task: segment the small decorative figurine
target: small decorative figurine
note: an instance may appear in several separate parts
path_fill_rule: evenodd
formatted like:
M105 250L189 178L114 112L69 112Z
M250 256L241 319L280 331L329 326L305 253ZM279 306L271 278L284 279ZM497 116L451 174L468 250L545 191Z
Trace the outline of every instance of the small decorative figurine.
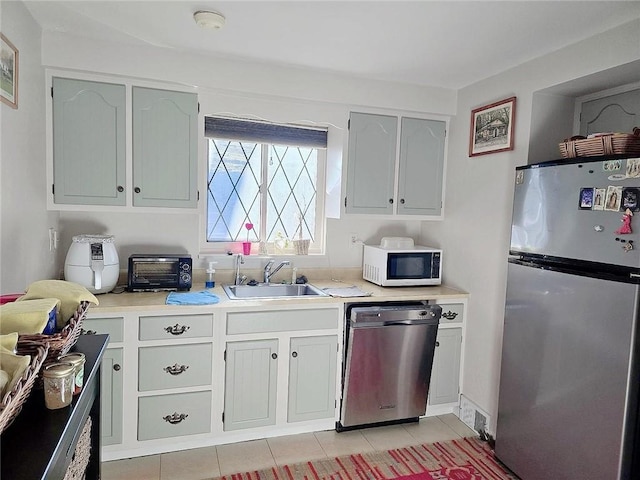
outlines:
M622 225L619 229L614 232L617 234L631 234L632 232L631 222L633 215L632 211L627 208L621 220L622 221Z

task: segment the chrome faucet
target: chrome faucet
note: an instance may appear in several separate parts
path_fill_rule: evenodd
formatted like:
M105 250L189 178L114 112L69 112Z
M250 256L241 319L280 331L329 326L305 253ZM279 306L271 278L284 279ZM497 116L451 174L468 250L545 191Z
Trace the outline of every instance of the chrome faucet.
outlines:
M276 260L271 259L266 265L264 269L264 283L268 284L270 282L271 276L278 272L282 267L286 265L290 265L290 261L287 260L281 261L279 265L273 269L272 268Z
M244 258L242 254L237 254L237 256L235 262L235 274L234 285L242 285L246 279L246 275L241 275L240 270L240 265L245 263Z

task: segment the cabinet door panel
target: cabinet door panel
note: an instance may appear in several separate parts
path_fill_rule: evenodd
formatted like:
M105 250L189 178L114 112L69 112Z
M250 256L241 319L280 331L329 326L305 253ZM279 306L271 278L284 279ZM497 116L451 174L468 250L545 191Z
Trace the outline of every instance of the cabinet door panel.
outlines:
M390 214L394 211L392 201L394 194L396 153L397 139L397 118L390 116L356 113L352 112L350 117L347 186L347 196L346 213L375 214Z
M277 359L278 341L274 339L242 342L228 342L226 349L226 364L224 426L225 431L269 425L275 425L277 376Z
M640 88L630 91L593 100L583 103L581 109L580 122L580 134L585 136L590 134L602 132L612 132L631 133L634 127L640 125Z
M292 338L291 344L289 385L288 421L291 422L333 417L335 413L336 386L337 350L338 339L334 336L327 336Z
M398 195L398 214L427 215L441 215L442 189L446 123L441 121L410 118L402 118L401 129Z
M440 328L438 332L431 378L429 390L429 404L434 405L446 403L453 403L458 401L460 361L461 350L462 332L462 328Z
M126 98L124 85L85 81L53 77L52 81L53 89L53 150L54 172L54 202L58 204L118 205L125 205L125 104Z
M137 87L133 87L133 180L134 184L133 205L138 206L195 207L197 202L197 95L190 93L169 91Z
M122 349L106 349L102 362L101 371L101 419L100 424L102 445L107 445L118 444L122 442L123 416L123 385L122 370L123 353Z

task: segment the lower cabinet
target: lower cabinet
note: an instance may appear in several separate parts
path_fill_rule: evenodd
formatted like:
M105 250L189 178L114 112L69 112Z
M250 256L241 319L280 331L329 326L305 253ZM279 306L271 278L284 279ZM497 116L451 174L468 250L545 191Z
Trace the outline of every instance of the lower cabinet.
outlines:
M272 425L276 424L276 397L278 360L278 341L274 339L265 340L230 342L226 343L225 389L224 412L224 431Z
M460 371L460 365L462 338L462 328L440 328L437 335L436 344L429 391L429 405L435 405L458 402Z
M123 385L122 370L123 352L122 348L110 348L105 351L102 362L101 377L101 441L102 445L110 445L122 443L123 413Z
M292 338L290 344L289 369L288 413L287 421L292 422L310 420L333 417L335 412L337 353L338 337L334 335L329 336L307 337Z

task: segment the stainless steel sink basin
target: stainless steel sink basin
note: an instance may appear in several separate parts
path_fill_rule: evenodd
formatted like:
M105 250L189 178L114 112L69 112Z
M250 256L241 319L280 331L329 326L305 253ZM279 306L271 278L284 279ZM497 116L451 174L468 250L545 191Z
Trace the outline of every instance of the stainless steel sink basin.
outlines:
M295 298L316 297L329 296L318 288L309 284L295 284L291 285L283 284L259 284L257 285L223 285L223 288L229 298L233 300L240 299L258 299L281 298Z

